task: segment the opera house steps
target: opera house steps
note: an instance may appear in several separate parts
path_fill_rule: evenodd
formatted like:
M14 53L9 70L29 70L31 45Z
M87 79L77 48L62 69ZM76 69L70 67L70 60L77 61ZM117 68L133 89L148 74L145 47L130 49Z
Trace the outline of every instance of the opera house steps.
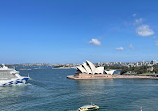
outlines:
M110 78L112 79L113 78L112 75L104 74L93 74L95 75L89 74L83 74L82 72L82 74L68 75L67 78L72 79L77 79L75 80L80 79L109 79L107 78L111 79Z

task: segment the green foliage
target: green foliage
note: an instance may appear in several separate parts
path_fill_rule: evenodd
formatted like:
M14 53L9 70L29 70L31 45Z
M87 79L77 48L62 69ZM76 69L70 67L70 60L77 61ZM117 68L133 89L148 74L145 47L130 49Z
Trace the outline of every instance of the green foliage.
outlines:
M157 73L158 73L158 66L154 66L154 72Z
M105 65L104 68L107 69L119 69L117 70L124 68L125 66L116 65L110 66Z
M120 74L124 74L128 72L128 71L132 71L130 72L137 74L150 73L148 72L152 73L146 69L150 68L147 66L141 66L139 67L130 67L122 68L121 72L120 73ZM158 71L158 66L157 68L157 73Z
M120 73L121 75L129 71L128 67L122 67L122 69Z

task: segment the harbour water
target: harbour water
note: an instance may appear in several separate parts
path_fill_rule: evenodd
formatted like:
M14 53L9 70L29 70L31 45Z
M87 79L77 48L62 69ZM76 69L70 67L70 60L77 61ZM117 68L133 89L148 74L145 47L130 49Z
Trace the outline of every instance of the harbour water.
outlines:
M144 79L118 79L96 80L71 80L66 78L67 75L71 75L75 73L75 69L53 69L50 67L42 67L38 68L30 67L31 70L20 70L20 74L27 76L28 73L32 78L27 85L23 86L7 87L0 87L0 111L75 111L81 106L88 104L94 103L100 107L100 111L140 111L141 106L144 111L158 111L158 80ZM17 69L21 69L18 66Z

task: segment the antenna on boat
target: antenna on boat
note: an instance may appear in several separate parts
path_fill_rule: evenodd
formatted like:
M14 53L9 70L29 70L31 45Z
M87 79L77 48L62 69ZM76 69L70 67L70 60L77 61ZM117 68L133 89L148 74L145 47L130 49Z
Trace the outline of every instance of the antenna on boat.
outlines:
M30 78L29 73L28 74L28 78Z

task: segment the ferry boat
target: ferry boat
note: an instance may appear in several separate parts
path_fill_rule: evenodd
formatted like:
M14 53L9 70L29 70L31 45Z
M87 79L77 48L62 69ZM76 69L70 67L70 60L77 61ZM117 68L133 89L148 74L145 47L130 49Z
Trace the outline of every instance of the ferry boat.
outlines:
M78 107L78 111L92 111L99 110L99 106L92 104L94 105L86 105L79 108Z
M30 77L26 77L22 76L19 75L19 71L14 70L16 69L6 67L3 63L1 68L0 66L0 86L9 86L18 85L25 84L28 80L29 78L30 80Z

